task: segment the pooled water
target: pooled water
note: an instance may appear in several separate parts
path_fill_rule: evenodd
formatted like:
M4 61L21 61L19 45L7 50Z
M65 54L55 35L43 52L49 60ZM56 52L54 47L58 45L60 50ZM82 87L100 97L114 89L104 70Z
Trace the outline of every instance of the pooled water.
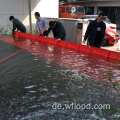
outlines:
M24 52L19 55L13 59L11 59L8 63L4 63L0 65L0 120L113 120L119 118L120 112L119 110L120 106L120 96L119 92L110 85L108 80L109 76L105 77L108 72L112 72L112 76L110 76L112 80L119 82L117 78L118 78L120 74L120 70L118 69L118 65L113 64L102 60L89 57L74 51L58 48L52 46L52 51L48 49L48 45L38 44L32 46L32 53ZM103 109L97 109L93 108L94 105L102 105ZM83 109L82 107L85 107L85 105L93 105L88 109ZM81 105L81 109L78 109ZM62 106L62 108L59 107Z

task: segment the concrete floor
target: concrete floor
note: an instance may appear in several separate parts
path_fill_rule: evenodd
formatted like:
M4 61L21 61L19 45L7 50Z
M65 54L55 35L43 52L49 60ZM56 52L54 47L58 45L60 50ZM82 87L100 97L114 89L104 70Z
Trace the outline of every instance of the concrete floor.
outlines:
M110 51L120 52L120 43L115 44L114 46L110 46L102 47L103 49L112 50Z

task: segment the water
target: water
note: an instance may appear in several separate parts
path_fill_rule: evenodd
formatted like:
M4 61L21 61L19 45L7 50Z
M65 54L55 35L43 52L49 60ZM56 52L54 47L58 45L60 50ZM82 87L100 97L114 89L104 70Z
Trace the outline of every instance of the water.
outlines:
M105 77L108 72L112 73L111 79L115 82L119 82L120 71L117 65L98 59L89 57L74 51L63 49L49 45L40 44L37 42L30 44L30 41L20 41L30 46L23 52L7 62L1 64L0 67L0 120L115 120L119 118L120 112L119 110L120 106L120 96L119 91L111 87L109 83L109 76ZM102 109L104 110L96 109L92 109L88 110L80 109L81 110L75 109L60 109L55 106L59 104L63 106L73 104L71 103L81 105L85 104L86 105L90 104L94 105L96 104L100 105L100 104L104 105L106 104L110 105L110 109ZM11 46L11 50L16 49Z

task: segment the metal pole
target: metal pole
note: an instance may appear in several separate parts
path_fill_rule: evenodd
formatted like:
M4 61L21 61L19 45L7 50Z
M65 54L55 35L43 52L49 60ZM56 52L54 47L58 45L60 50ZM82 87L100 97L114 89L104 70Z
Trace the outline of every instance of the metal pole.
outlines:
M31 0L28 0L28 4L29 14L29 19L30 31L32 34L32 16L31 11L32 13L31 6Z
M94 8L94 15L97 15L98 13L98 7L96 5Z

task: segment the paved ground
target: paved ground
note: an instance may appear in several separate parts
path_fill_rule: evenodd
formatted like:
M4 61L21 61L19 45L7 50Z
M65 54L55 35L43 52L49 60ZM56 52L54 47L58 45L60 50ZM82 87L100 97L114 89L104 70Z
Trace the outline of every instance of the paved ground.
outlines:
M109 50L113 51L120 52L120 45L119 44L115 44L114 46L103 47L101 48Z

